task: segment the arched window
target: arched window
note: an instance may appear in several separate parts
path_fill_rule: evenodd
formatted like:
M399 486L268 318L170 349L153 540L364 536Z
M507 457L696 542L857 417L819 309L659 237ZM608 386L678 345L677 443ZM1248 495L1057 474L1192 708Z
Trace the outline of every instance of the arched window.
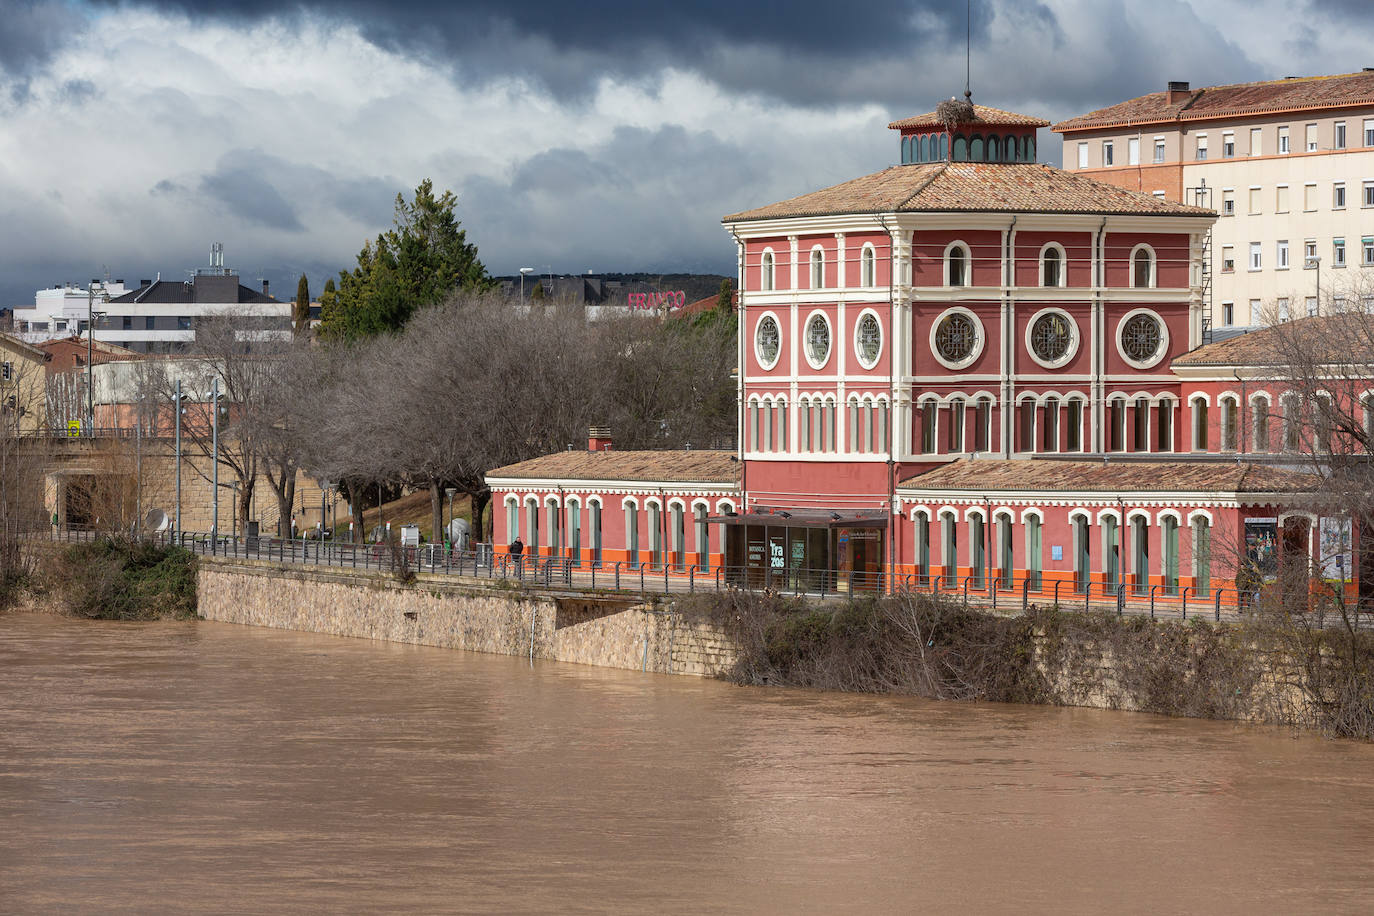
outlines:
M1367 453L1374 452L1374 394L1367 394L1362 397L1363 415L1363 428L1365 439L1363 446Z
M656 502L647 502L647 530L649 543L650 567L662 567L664 562L663 551L663 526L662 507Z
M1023 139L1023 146L1022 161L1027 162L1034 162L1036 157L1036 150L1035 139L1029 136Z
M1083 450L1082 428L1083 424L1083 404L1081 400L1074 399L1067 402L1066 435L1066 450L1074 452Z
M911 152L912 142L912 138L907 137L903 137L901 141L901 163L906 164L912 161Z
M1300 418L1301 414L1299 397L1295 394L1290 392L1282 397L1283 431L1284 450L1291 452L1297 452L1301 446Z
M1058 246L1046 246L1042 253L1041 285L1045 287L1059 287L1063 285L1064 274L1063 269L1063 254Z
M1134 424L1133 428L1134 436L1133 451L1144 452L1149 450L1149 435L1150 401L1144 397L1139 397L1134 404Z
M1025 552L1028 587L1038 591L1042 586L1042 567L1043 539L1041 521L1039 515L1027 515L1024 522L1025 536Z
M1103 545L1103 570L1106 587L1114 589L1121 583L1121 569L1119 519L1114 515L1106 515L1100 519Z
M1010 135L1003 138L1003 158L1005 162L1013 163L1018 160L1018 139Z
M765 250L762 256L761 265L761 289L764 291L772 291L775 287L775 259L772 250Z
M943 587L949 589L956 588L958 579L958 572L957 517L951 512L945 512L940 515L942 544L941 557L944 576Z
M1107 451L1125 451L1125 429L1126 407L1127 403L1124 398L1117 397L1110 400L1109 406Z
M568 499L566 509L567 550L569 558L575 566L581 566L581 532L582 528L581 519L581 505L577 499Z
M1192 519L1192 560L1195 592L1201 597L1208 597L1210 593L1210 523L1205 516L1197 515Z
M1161 520L1162 564L1163 584L1165 593L1172 596L1178 594L1179 576L1179 523L1173 516L1166 516Z
M1005 589L1012 588L1014 576L1014 549L1012 539L1012 519L1004 514L997 518L996 528L998 544L998 562L999 578L998 587Z
M949 248L946 255L946 262L947 286L956 287L961 287L969 285L969 252L962 243L956 243Z
M1232 397L1224 397L1220 403L1221 435L1221 450L1226 451L1236 451L1238 447L1238 401Z
M824 252L819 246L812 250L810 258L811 272L811 289L820 289L824 287Z
M1155 265L1153 251L1146 246L1140 246L1132 253L1132 288L1153 288L1155 284Z
M693 507L695 546L697 557L696 567L700 572L709 572L710 564L709 526L707 521L708 513L706 505L699 503Z
M595 567L600 567L602 563L602 524L601 517L602 507L600 499L589 499L589 534L591 554L591 564Z
M1059 452L1059 434L1060 402L1055 398L1051 397L1046 400L1043 409L1043 418L1041 434L1041 450L1045 452Z
M938 157L934 152L935 147L934 145L936 140L932 139L932 159L937 159L941 161L947 161L949 158L949 138L947 134L941 134L939 137L939 148Z
M920 139L920 146L919 150L920 162L928 162L932 158L931 154L932 138L927 135L923 135Z
M1148 594L1149 586L1150 567L1148 525L1146 518L1137 516L1131 520L1132 562L1132 569L1135 593L1139 595Z
M999 139L995 136L987 138L987 146L986 161L991 162L996 162L1000 161L1000 152L1001 148Z
M1173 425L1174 401L1167 397L1160 400L1156 408L1156 451L1166 452L1173 450Z
M930 525L928 516L922 513L916 515L914 519L915 549L915 562L919 586L925 586L929 583L931 559L930 542Z
M862 248L861 259L861 280L860 285L864 287L871 287L876 285L876 253L872 245L866 245Z
M1075 592L1082 594L1086 593L1091 579L1091 549L1089 533L1089 518L1079 515L1073 519L1074 577L1074 584Z
M675 502L670 507L669 549L673 566L680 571L685 571L685 515L684 506L680 503Z
M969 160L973 162L980 162L985 161L984 141L981 136L976 135L970 140L969 153Z
M967 161L968 157L968 145L967 141L964 137L960 136L954 138L952 161L959 162Z
M1252 423L1253 435L1252 450L1256 452L1267 452L1270 447L1269 418L1271 406L1268 397L1260 396L1253 399L1252 404Z
M525 528L527 540L526 547L526 555L536 558L539 554L539 505L537 497L529 497L526 502L526 523Z
M519 508L517 499L512 498L507 501L506 536L507 543L513 542L520 535L519 524Z
M948 439L948 452L955 453L964 451L965 443L965 434L964 430L966 413L966 402L961 398L956 397L950 401L949 410Z

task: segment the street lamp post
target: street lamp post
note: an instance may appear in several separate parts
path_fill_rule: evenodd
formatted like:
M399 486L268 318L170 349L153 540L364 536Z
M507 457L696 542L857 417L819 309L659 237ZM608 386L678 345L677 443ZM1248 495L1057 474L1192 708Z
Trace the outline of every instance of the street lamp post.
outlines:
M534 271L534 268L530 267L523 267L519 269L521 283L520 290L520 295L521 301L523 304L525 298L524 287L525 277Z
M174 413L175 417L175 448L176 452L175 469L175 484L176 494L175 517L175 536L179 545L182 525L182 480L181 476L182 452L181 434L182 388L181 378L177 378L175 385Z
M93 410L93 345L94 323L96 315L104 316L104 312L96 313L93 308L95 285L93 281L88 287L88 314L87 331L88 343L87 366L87 412L86 421L87 435L92 435L94 427ZM102 289L102 302L108 301L108 292Z
M217 539L218 531L219 483L218 450L219 380L217 376L212 381L211 397L212 423L212 519L211 534L213 539Z
M451 541L451 534L454 520L453 511L453 497L457 489L450 487L445 490L448 500L448 523L444 531L446 541Z

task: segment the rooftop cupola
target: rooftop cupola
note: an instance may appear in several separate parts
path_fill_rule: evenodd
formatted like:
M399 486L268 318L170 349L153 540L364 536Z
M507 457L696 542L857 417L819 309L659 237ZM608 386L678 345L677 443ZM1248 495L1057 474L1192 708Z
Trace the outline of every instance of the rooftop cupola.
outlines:
M963 100L954 98L940 103L934 111L890 123L888 128L899 131L901 139L901 164L949 162L1032 163L1036 161L1036 130L1050 125L1046 120L973 104L967 91Z

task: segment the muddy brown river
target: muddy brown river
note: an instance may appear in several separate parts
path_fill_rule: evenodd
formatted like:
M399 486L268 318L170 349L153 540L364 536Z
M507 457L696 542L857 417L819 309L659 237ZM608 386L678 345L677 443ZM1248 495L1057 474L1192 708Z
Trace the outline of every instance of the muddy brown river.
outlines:
M945 703L734 687L722 683L207 623L111 624L22 615L0 618L0 912L462 912L466 913L1367 912L1374 910L1374 747L1235 725L1101 711Z

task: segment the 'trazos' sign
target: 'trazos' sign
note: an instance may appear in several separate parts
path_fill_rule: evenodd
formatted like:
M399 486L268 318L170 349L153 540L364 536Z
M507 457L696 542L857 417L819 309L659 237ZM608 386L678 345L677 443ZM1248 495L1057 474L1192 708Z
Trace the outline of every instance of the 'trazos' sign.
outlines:
M669 292L634 292L628 293L628 307L633 310L679 309L685 305L685 291L671 291Z

